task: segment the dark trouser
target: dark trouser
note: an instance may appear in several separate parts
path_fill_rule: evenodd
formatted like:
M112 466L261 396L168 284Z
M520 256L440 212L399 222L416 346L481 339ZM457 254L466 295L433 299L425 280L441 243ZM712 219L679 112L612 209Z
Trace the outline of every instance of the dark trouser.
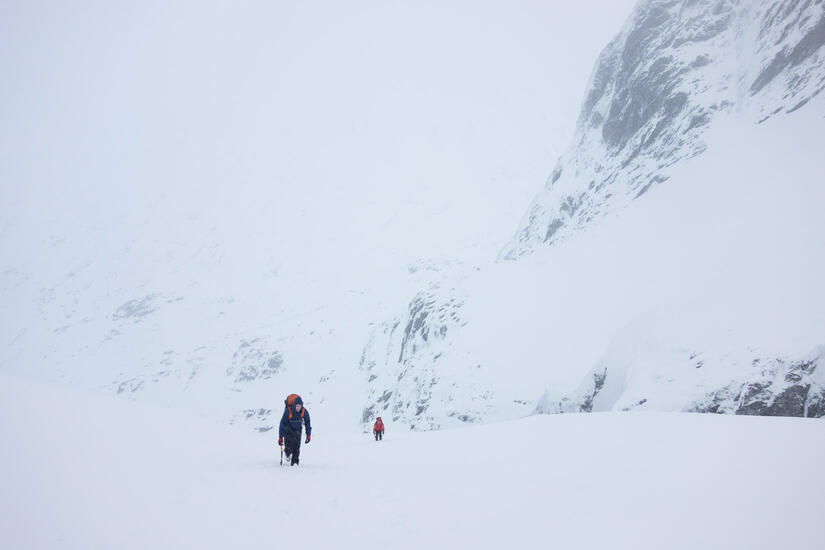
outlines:
M378 431L374 431L375 440L377 441L380 439L382 439L383 433L383 431L381 430L376 430Z
M300 451L302 432L300 431L287 430L284 438L285 448L285 452L287 455L291 455L291 464L298 464Z

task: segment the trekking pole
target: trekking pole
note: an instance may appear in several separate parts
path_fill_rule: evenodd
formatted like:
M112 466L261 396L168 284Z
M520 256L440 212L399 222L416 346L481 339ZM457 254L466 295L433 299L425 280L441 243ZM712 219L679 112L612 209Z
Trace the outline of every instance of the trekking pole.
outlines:
M283 446L281 445L279 445L280 451L280 465L283 466Z

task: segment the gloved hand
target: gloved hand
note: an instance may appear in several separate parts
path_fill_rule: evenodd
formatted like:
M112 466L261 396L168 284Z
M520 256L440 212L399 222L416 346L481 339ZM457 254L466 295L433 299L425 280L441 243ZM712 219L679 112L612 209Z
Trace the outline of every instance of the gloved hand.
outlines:
M278 445L281 446L283 445L283 437L279 437L278 440Z
M311 437L310 435L307 435L305 442L306 444L310 443Z

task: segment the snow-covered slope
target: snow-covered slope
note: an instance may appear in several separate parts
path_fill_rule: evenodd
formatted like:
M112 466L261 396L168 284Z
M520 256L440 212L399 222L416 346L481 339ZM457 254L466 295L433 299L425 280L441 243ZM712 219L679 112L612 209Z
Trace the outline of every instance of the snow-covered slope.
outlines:
M378 411L416 427L436 427L541 412L634 408L822 416L823 387L818 357L825 340L825 293L820 282L825 276L822 155L825 145L825 60L822 46L825 5L811 2L656 1L641 2L620 36L608 46L597 64L573 144L528 212L523 226L498 262L441 276L412 300L407 311L376 329L361 361L370 390L364 417Z
M567 7L524 1L519 6L464 0L448 3L254 1L230 8L221 1L44 7L26 2L0 2L0 68L7 76L0 98L0 370L160 402L267 429L283 396L295 390L343 426L358 426L367 389L357 364L373 324L391 316L446 261L456 264L494 255L572 130L574 111L592 60L634 0L616 0L593 14L594 0ZM547 54L564 48L571 50L564 57Z
M369 435L332 433L318 417L312 442L303 448L300 467L281 468L273 440L195 417L138 403L50 388L3 377L0 381L0 439L0 546L9 550L108 548L261 548L290 544L308 548L497 548L543 545L552 547L660 549L816 547L821 536L820 507L823 463L822 424L798 419L762 419L700 415L614 414L544 416L465 429L425 433L403 431L388 423L386 439L377 444Z

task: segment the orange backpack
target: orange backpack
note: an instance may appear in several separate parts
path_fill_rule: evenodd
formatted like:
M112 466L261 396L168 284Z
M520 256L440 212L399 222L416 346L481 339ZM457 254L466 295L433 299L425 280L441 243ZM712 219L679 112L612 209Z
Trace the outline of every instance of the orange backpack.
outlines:
M288 411L288 417L291 421L293 414L293 406L295 399L301 397L297 394L289 394L285 400L285 405ZM305 407L302 407L300 414L301 418L305 417L304 416Z

